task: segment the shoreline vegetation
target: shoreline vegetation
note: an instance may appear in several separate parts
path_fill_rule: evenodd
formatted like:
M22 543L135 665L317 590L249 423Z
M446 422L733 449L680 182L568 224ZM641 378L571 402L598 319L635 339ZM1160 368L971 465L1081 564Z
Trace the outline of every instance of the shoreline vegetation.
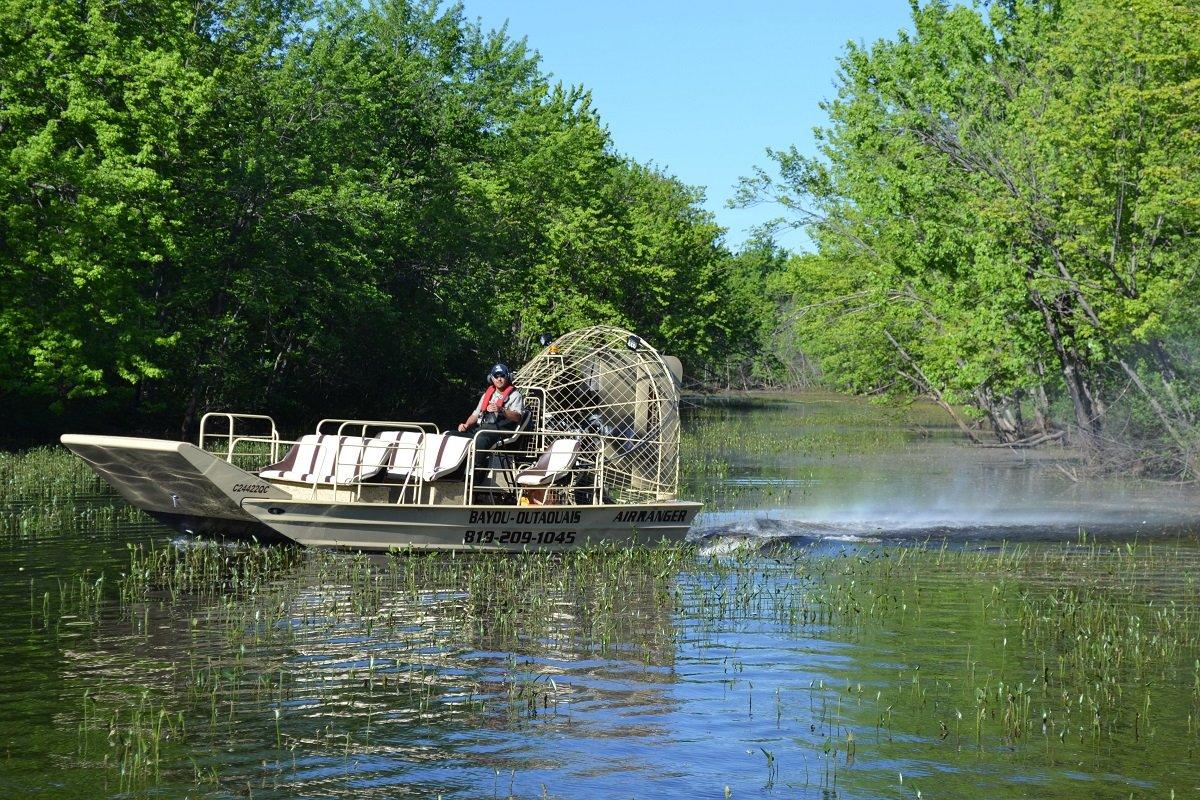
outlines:
M696 187L620 155L585 88L553 83L529 44L471 22L460 6L428 0L322 4L228 0L123 4L12 1L0 9L0 145L7 164L0 177L0 400L31 442L49 441L65 429L191 434L202 413L215 409L270 413L284 423L325 417L423 418L447 424L493 362L525 362L538 336L605 322L630 328L703 375L706 365L757 358L762 300L754 265L739 268Z
M1147 0L1116 6L1097 0L914 5L911 29L869 45L847 44L814 156L783 148L742 183L738 203L779 203L783 224L807 229L814 252L787 253L763 229L735 253L702 201L704 189L621 155L584 87L553 83L531 43L477 27L460 6L428 0L319 4L225 0L129 5L12 0L0 15L0 224L0 405L21 426L7 432L9 446L49 442L68 429L190 438L201 414L215 409L270 413L285 425L304 427L319 417L428 417L447 425L491 362L523 362L538 334L604 322L628 327L683 361L691 386L712 389L824 387L899 403L928 397L974 442L1021 448L1063 444L1086 454L1090 469L1196 481L1200 440L1200 212L1196 176L1200 174L1200 28L1187 4Z

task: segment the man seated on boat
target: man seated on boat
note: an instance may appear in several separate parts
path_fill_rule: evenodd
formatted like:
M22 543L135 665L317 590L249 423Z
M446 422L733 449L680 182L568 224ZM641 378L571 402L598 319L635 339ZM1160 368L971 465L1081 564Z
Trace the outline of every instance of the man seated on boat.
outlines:
M485 465L488 456L487 451L508 436L507 431L516 430L523 417L525 409L523 397L513 384L511 372L505 364L497 363L489 373L489 386L467 420L459 425L457 430L461 435L476 436L476 451L475 468L479 469ZM480 433L474 433L477 426Z

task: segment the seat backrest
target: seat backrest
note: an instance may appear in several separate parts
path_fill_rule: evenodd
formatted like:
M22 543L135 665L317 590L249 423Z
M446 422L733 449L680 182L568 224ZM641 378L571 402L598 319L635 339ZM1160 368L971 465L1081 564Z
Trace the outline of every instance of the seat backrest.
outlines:
M434 481L456 470L463 462L471 442L470 438L445 434L436 434L426 436L422 453L421 477L425 481Z
M561 472L571 468L577 456L580 440L572 438L556 439L547 451L549 455L548 472Z
M339 452L339 444L344 437L333 435L322 435L318 436L319 448L315 464L309 476L304 480L319 482L329 482L335 474Z
M573 438L561 438L553 441L548 449L542 453L538 460L533 466L521 471L517 478L517 483L527 485L544 485L552 483L570 471L574 465L579 451L580 440Z
M389 462L392 456L396 440L400 433L399 431L383 431L377 437L365 439L360 473L360 477L364 478L373 476L383 469Z
M505 449L510 447L516 443L529 438L521 435L527 432L533 427L536 411L535 407L536 401L532 398L530 398L523 413L522 418L515 429L511 431L507 437L497 442L492 449Z
M332 477L336 483L350 483L361 478L363 473L365 448L367 440L361 437L348 436L342 438L340 444L334 443L337 448L335 467Z
M314 434L310 434L301 437L289 450L281 461L263 468L260 473L263 477L272 478L286 478L312 472L317 462L317 457L320 451L320 437Z
M311 472L317 461L317 457L320 451L320 436L310 434L301 437L293 448L281 463L286 463L291 459L291 464L281 468L301 472Z
M423 440L426 435L418 431L387 431L380 434L380 439L387 438L391 450L390 458L387 464L387 475L404 478L414 474L418 470L421 463L421 451Z

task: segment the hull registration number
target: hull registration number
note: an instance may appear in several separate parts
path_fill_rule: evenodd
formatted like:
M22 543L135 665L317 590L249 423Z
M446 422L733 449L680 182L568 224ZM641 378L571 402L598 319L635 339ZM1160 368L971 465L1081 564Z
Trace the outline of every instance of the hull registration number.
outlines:
M577 535L577 531L540 531L518 530L473 530L469 529L464 532L463 544L574 544Z

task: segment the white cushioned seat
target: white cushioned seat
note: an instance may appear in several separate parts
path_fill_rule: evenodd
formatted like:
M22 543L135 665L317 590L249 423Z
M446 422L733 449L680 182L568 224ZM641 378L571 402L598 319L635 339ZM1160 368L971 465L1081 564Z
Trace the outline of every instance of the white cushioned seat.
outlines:
M388 466L392 457L400 431L382 431L374 438L365 438L358 468L357 480L365 480L378 474Z
M433 481L452 473L462 465L471 442L470 438L441 434L427 434L417 431L384 431L374 438L328 435L305 435L291 448L283 460L262 470L259 475L264 478L309 483L346 485L360 482L385 470L390 477L406 478L420 477L423 481Z
M335 484L353 484L373 476L382 470L389 455L392 443L384 439L315 434L301 437L281 462L266 468L259 473L260 477L308 483Z
M572 438L564 438L553 441L548 449L542 454L534 465L518 473L515 480L518 485L535 487L551 485L563 477L569 474L577 458L580 440Z
M317 465L321 452L321 441L323 437L313 434L301 437L289 450L284 459L261 470L258 475L265 479L276 479L297 481L302 480L301 476L311 473Z
M421 464L421 476L424 481L434 481L455 471L463 463L472 440L466 437L446 434L433 434L425 437Z
M341 484L349 484L361 480L364 475L364 457L367 440L361 437L344 437L339 444L335 442L335 459L333 471L317 478L319 482L329 482Z
M388 431L380 435L382 438L390 434L393 444L386 471L389 476L399 478L415 477L418 473L421 462L421 453L423 441L425 434L417 431Z
M333 475L335 470L335 463L338 456L338 445L342 437L331 435L321 435L319 439L319 448L316 463L310 472L300 476L299 480L304 482L313 483L332 482Z

